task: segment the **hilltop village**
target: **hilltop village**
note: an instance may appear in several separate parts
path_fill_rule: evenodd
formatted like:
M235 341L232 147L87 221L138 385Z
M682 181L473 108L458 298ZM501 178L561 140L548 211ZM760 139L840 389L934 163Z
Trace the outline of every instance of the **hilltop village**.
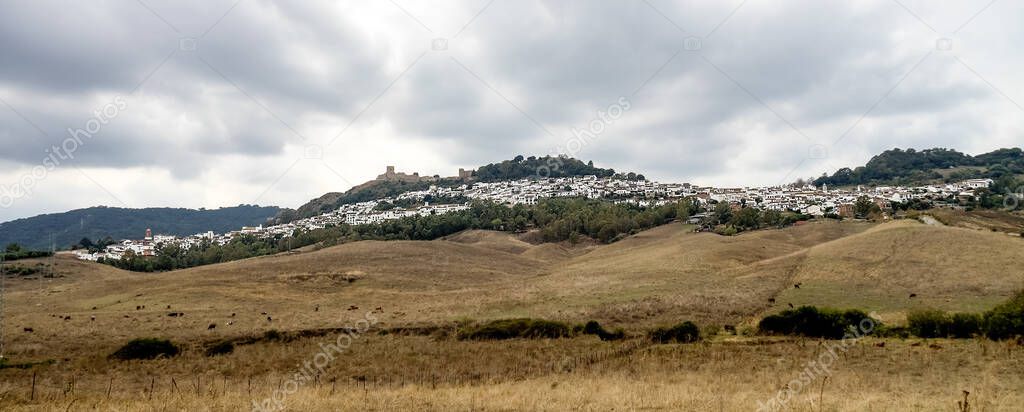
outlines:
M662 183L639 179L589 176L523 179L493 182L475 182L470 179L471 173L461 169L458 176L466 183L451 187L432 185L424 190L406 192L394 197L343 205L334 211L284 224L243 228L223 234L208 232L185 237L152 234L149 229L142 240L125 240L96 253L80 251L76 254L82 260L119 259L130 252L138 256L154 256L161 245L176 244L186 249L208 242L223 245L242 235L261 238L290 237L298 230L313 230L340 225L364 225L410 217L436 215L468 210L472 201L487 201L508 205L534 205L542 199L562 197L569 198L603 199L619 203L629 203L641 206L658 206L689 197L702 205L726 202L737 207L748 206L765 210L794 211L813 216L837 215L852 218L854 205L859 198L866 196L885 211L894 202L904 203L917 199L929 199L937 205L956 208L975 196L975 190L989 187L994 182L990 179L975 179L954 183L914 187L888 186L839 190L811 185L790 185L755 188L721 188L697 186L686 183ZM437 177L421 177L417 174L396 173L394 167L390 166L374 182L435 182ZM435 198L443 201L434 203Z

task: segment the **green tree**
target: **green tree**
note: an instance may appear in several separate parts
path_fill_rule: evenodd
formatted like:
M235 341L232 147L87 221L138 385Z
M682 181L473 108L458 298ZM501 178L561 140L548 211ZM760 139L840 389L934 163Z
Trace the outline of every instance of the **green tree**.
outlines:
M871 199L866 196L860 196L857 200L854 205L854 212L856 217L861 218L866 218L873 212L877 211L879 208Z
M732 218L732 210L731 205L727 202L719 202L715 207L713 211L712 216L713 224L725 224L730 222Z
M756 229L760 226L761 220L761 213L757 208L748 207L741 209L733 215L731 223L738 228L743 230Z
M762 213L762 221L764 225L769 226L781 226L783 223L783 218L782 213L776 210L768 210Z

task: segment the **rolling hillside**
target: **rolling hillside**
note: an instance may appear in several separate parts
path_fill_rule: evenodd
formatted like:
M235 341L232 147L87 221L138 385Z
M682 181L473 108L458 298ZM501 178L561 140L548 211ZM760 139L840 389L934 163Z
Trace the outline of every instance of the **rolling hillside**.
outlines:
M1024 240L995 232L936 226L928 226L911 222L898 222L884 225L857 235L812 247L804 253L785 262L792 282L802 284L799 289L788 287L780 294L777 301L780 308L787 304L814 304L874 310L893 319L898 319L909 310L917 308L938 308L950 311L975 311L986 310L1007 299L1016 291L1024 289L1024 272L1017 263L1024 259Z
M592 319L633 330L686 318L705 324L743 324L792 303L861 308L878 311L887 320L899 321L907 309L927 306L950 310L976 310L989 308L1024 286L1024 270L1015 264L1024 256L1024 240L992 232L921 224L910 220L880 224L825 221L778 230L762 230L729 237L693 232L678 223L646 231L611 245L530 244L505 233L469 231L438 241L359 242L313 251L269 256L160 274L132 273L58 256L55 279L9 280L7 331L13 347L29 347L53 340L76 342L86 338L97 345L113 345L141 334L203 340L254 332L332 327L357 320L368 310L376 311L384 326L446 324L461 319L488 319L523 316L580 321ZM35 328L35 334L16 333L24 327ZM167 313L181 311L185 317L169 317Z

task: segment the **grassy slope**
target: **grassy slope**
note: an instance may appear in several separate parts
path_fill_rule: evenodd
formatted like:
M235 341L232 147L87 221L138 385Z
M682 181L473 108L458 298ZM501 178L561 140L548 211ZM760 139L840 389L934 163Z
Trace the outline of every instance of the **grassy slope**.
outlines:
M1024 241L998 233L950 227L928 226L907 221L883 225L861 234L813 247L805 254L790 259L784 269L792 271L793 283L802 283L800 288L787 288L778 298L778 307L788 304L825 304L874 310L891 319L899 319L907 311L915 308L932 307L952 311L977 311L990 308L1024 287L1024 272L1017 263L1024 259Z
M744 323L790 303L854 307L877 310L894 319L910 308L926 305L951 310L987 309L1024 285L1024 272L1017 264L1024 253L1023 240L989 232L947 227L933 227L908 221L883 224L819 222L786 229L750 232L733 237L691 233L686 226L672 225L650 230L608 246L532 245L501 233L469 232L435 242L361 242L310 252L264 257L161 274L131 273L62 256L57 259L57 270L65 278L40 281L10 280L5 328L11 351L44 354L52 342L64 342L85 354L95 349L76 345L86 339L93 345L111 348L133 337L157 336L196 341L276 329L287 330L338 326L358 320L366 311L380 308L384 326L449 322L464 318L480 319L525 316L581 321L592 319L633 330L690 318L704 324ZM185 317L167 317L170 311L187 313ZM35 328L35 333L22 333L24 326Z

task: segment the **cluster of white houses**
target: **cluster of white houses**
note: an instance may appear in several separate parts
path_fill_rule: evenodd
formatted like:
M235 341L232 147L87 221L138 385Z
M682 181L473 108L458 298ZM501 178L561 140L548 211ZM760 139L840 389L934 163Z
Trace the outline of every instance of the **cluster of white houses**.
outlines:
M79 258L86 260L119 259L130 251L136 255L153 256L160 245L175 243L184 248L190 248L205 242L225 245L237 236L248 235L264 238L292 236L296 230L312 230L339 225L364 225L410 217L450 213L469 209L469 203L449 204L431 204L425 199L464 199L489 201L509 205L533 205L542 199L555 197L601 199L644 206L657 206L689 197L702 204L725 202L771 210L790 210L818 216L832 213L852 217L854 202L865 195L884 209L889 208L891 202L905 202L915 199L932 199L952 205L972 197L976 189L990 187L992 179L976 179L955 183L915 187L876 187L868 189L859 187L854 190L831 190L826 186L780 186L756 188L725 188L701 187L689 184L661 183L643 180L628 180L583 176L575 177L467 183L453 187L432 186L427 190L407 192L392 198L344 205L335 211L281 225L249 227L223 234L208 232L186 237L153 235L148 229L144 240L126 240L98 253L79 252ZM415 208L381 207L384 202L404 204L419 203Z

